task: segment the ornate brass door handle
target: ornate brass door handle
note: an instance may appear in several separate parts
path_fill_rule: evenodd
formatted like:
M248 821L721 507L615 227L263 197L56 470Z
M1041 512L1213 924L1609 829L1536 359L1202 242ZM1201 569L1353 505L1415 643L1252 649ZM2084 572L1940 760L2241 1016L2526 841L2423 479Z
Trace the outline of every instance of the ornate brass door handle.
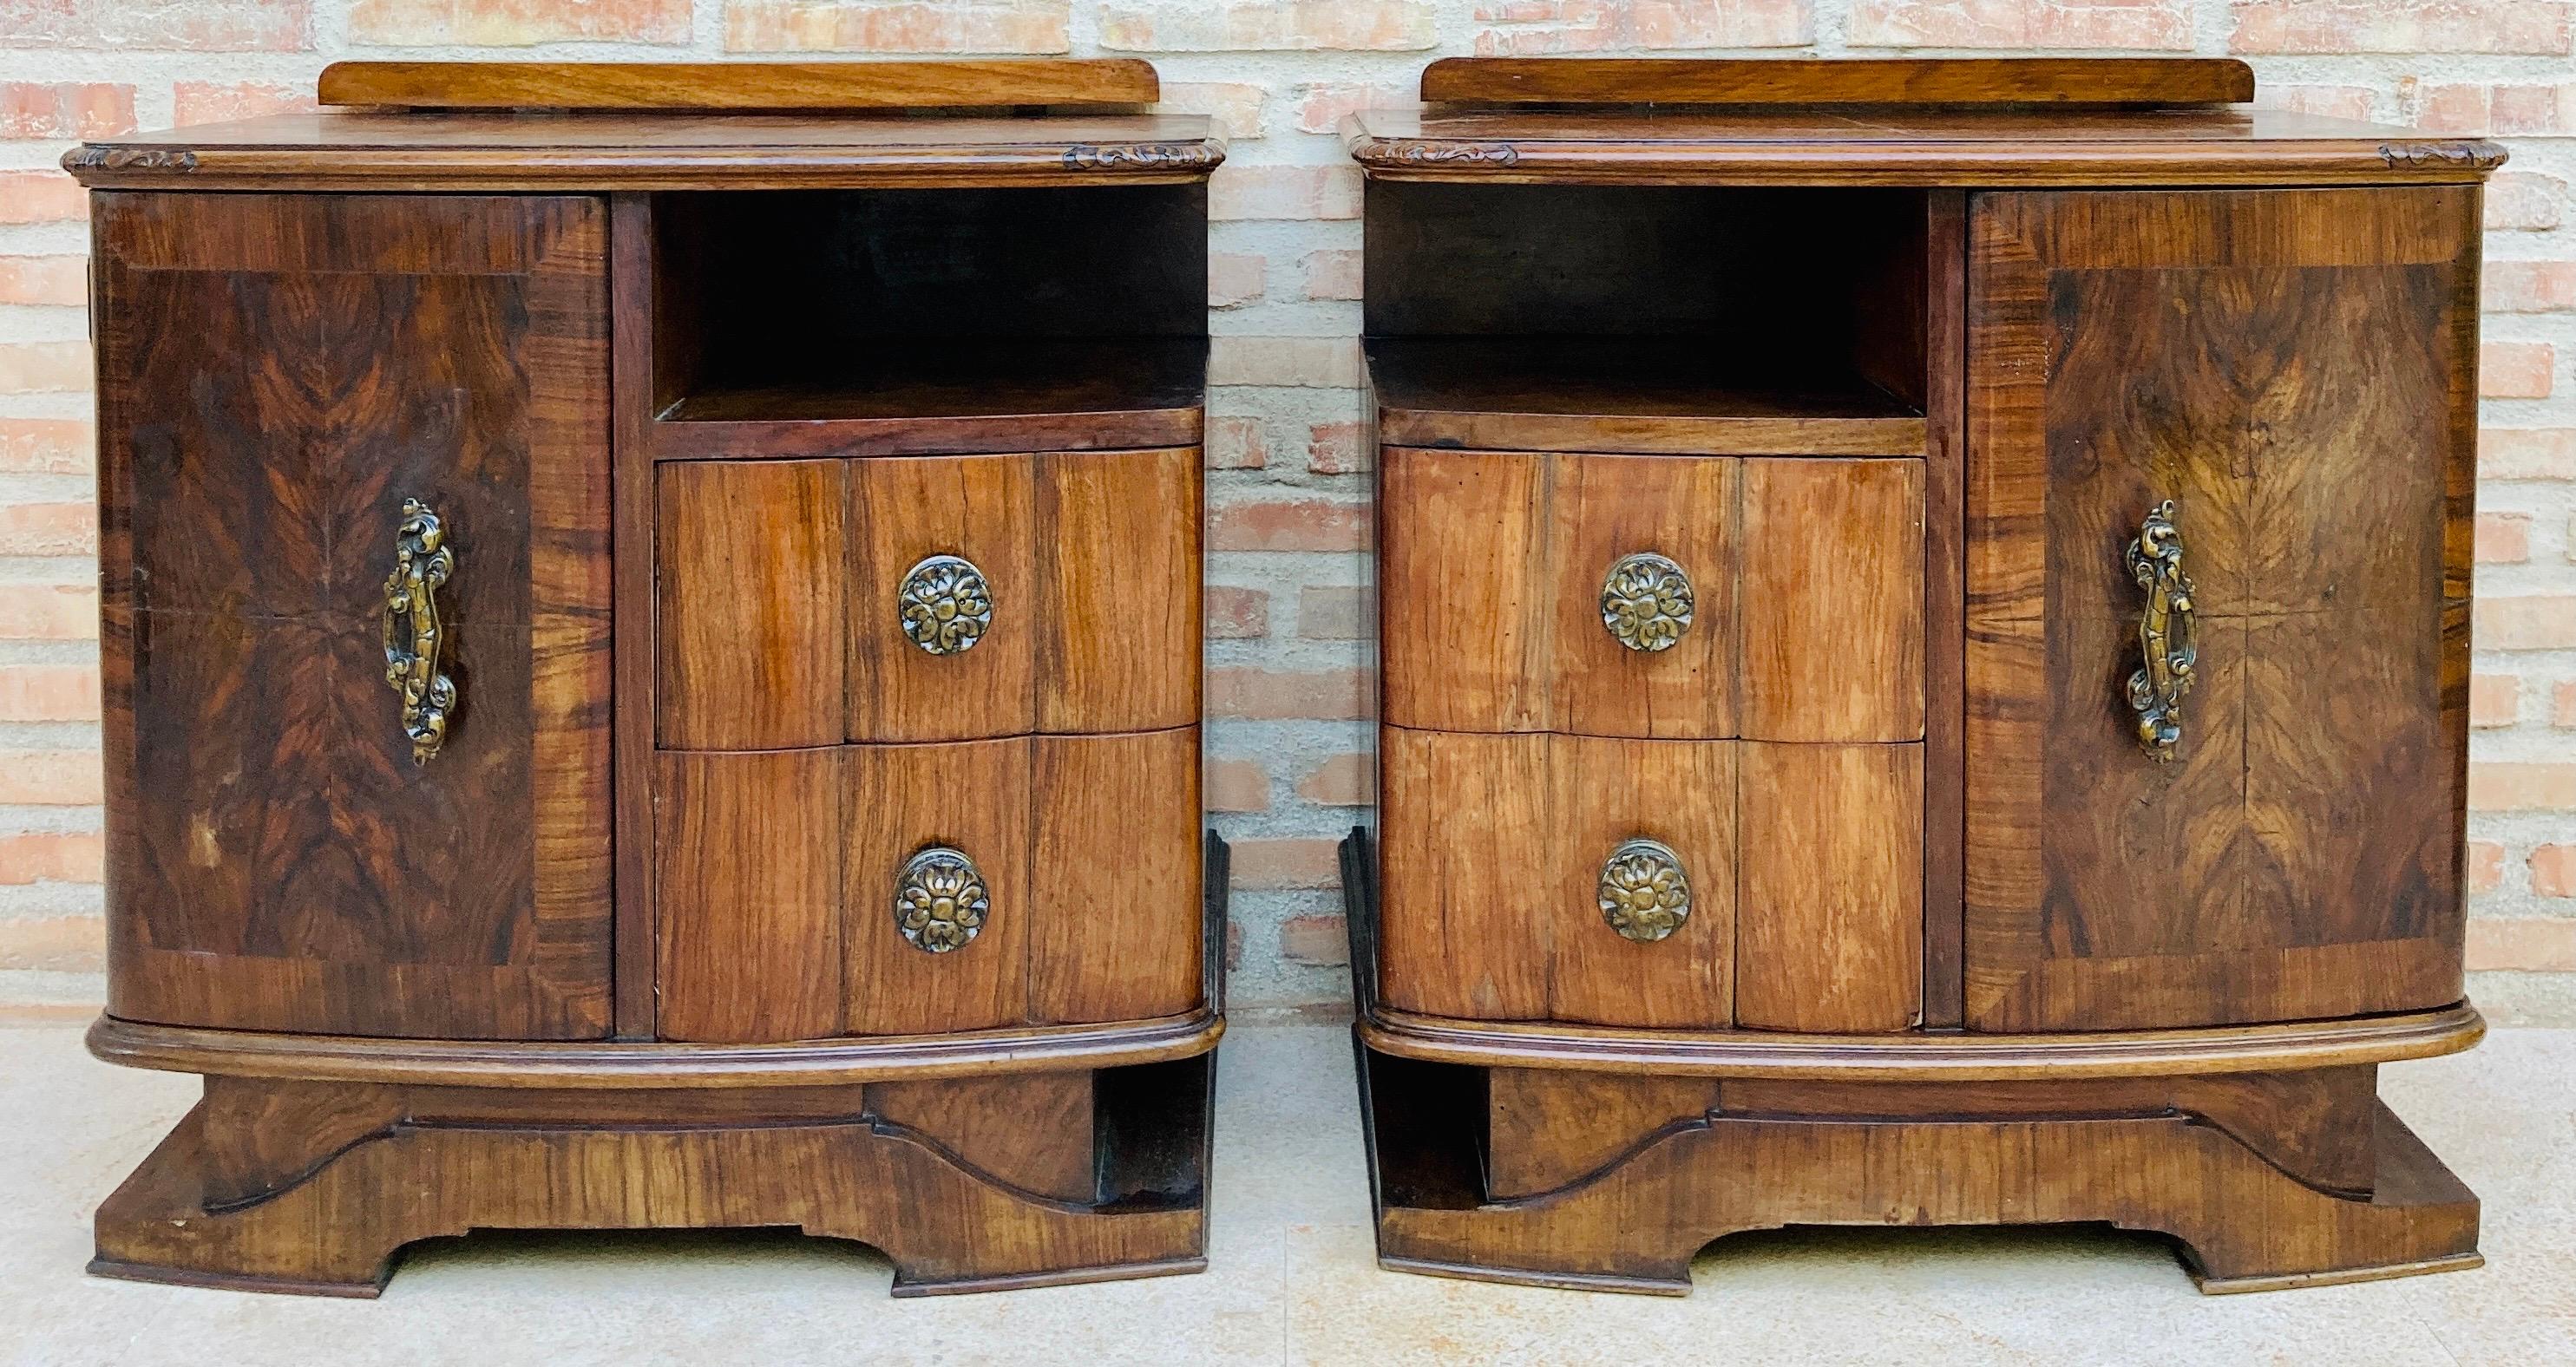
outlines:
M1641 552L1622 557L1611 566L1600 592L1602 625L1624 647L1639 652L1659 652L1671 648L1690 627L1694 612L1694 589L1686 573L1678 563L1660 554Z
M2126 548L2125 563L2134 581L2146 592L2147 602L2139 623L2139 642L2144 665L2130 676L2126 690L2129 706L2138 714L2137 734L2142 747L2159 763L2174 759L2182 733L2181 705L2196 679L2196 641L2192 584L2184 570L2184 544L2174 520L2177 505L2166 499L2146 515L2139 534Z
M1632 838L1619 845L1604 863L1598 879L1598 904L1605 922L1622 937L1641 944L1659 941L1676 932L1691 915L1691 891L1688 876L1676 851L1661 842L1645 838Z
M977 937L989 911L989 896L985 880L971 858L958 849L936 845L917 852L900 868L892 911L900 935L915 948L932 954L946 953L962 947Z
M972 648L991 626L993 604L989 584L978 567L961 556L942 554L921 559L907 573L899 588L899 609L905 634L918 648L932 655L958 654Z
M385 582L382 626L387 682L400 695L400 722L411 743L414 763L422 766L441 749L458 695L456 684L437 668L442 637L435 594L454 574L456 559L438 515L417 499L405 499L397 530L394 567Z

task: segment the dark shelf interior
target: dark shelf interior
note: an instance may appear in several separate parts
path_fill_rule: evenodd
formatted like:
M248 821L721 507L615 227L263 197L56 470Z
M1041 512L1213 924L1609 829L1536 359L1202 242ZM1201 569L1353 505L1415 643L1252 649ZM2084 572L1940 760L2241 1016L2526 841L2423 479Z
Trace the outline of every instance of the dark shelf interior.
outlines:
M1096 338L1048 341L943 340L899 346L854 342L812 348L792 364L701 380L660 415L664 422L877 421L1086 415L1198 410L1204 402L1207 344L1203 338Z
M1853 368L1748 357L1729 340L1687 336L1490 336L1486 337L1372 337L1366 343L1371 377L1382 408L1428 411L1715 419L1921 420L1921 407L1906 402Z

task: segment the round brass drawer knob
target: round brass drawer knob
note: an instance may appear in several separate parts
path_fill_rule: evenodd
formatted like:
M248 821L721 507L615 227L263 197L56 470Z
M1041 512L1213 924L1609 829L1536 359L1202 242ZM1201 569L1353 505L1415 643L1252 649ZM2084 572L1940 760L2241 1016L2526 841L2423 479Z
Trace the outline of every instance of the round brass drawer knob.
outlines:
M972 860L960 850L934 845L913 855L900 870L893 909L897 930L912 947L934 954L954 951L972 941L979 933L989 911L989 896L984 878Z
M904 633L918 648L932 655L952 655L971 649L991 626L993 606L989 584L978 567L962 557L943 554L924 558L908 571L899 588L899 607Z
M1694 613L1694 590L1686 572L1674 561L1657 553L1643 552L1624 556L1611 566L1601 590L1600 603L1603 625L1622 646L1639 652L1659 652L1673 647L1690 627Z
M1635 838L1619 844L1602 867L1598 883L1598 904L1605 922L1622 937L1640 943L1652 943L1670 936L1687 921L1692 906L1689 879L1675 850L1653 839Z

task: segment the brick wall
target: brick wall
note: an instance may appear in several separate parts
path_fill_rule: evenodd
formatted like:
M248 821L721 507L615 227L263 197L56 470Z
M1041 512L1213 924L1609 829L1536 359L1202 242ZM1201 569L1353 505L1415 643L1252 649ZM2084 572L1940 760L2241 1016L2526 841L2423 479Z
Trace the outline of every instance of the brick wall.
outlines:
M1333 844L1370 794L1364 470L1355 424L1359 182L1329 131L1345 110L1406 99L1421 64L1440 53L2095 51L2240 53L2255 62L2271 102L2504 139L2515 158L2491 189L2472 790L2473 990L2497 1017L2576 1023L2576 244L2568 186L2576 174L2576 3L2569 0L0 0L0 1011L78 1016L100 995L96 644L81 199L53 162L70 141L131 127L217 120L299 104L324 61L346 56L644 59L802 52L1143 54L1161 65L1172 107L1218 117L1235 144L1215 183L1210 290L1217 390L1210 424L1209 801L1237 851L1236 1000L1252 1006L1342 999Z

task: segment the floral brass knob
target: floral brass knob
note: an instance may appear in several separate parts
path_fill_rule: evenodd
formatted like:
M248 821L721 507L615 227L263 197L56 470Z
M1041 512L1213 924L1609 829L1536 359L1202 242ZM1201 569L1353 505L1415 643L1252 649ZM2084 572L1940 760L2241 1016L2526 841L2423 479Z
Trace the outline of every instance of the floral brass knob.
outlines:
M1617 846L1603 866L1598 879L1598 904L1605 922L1622 937L1641 944L1664 940L1680 928L1691 913L1691 892L1688 876L1676 851L1659 841L1634 837Z
M1690 626L1694 615L1694 590L1686 573L1675 561L1653 552L1627 554L1611 566L1600 592L1602 624L1623 647L1640 652L1659 652L1673 647Z
M972 860L958 849L935 845L915 853L901 868L894 900L894 918L900 934L913 947L934 954L952 952L977 937L989 911L989 896L984 878Z
M923 651L933 655L953 655L972 648L991 626L993 605L989 585L978 567L962 557L943 554L924 558L908 571L899 588L899 605L905 636Z

